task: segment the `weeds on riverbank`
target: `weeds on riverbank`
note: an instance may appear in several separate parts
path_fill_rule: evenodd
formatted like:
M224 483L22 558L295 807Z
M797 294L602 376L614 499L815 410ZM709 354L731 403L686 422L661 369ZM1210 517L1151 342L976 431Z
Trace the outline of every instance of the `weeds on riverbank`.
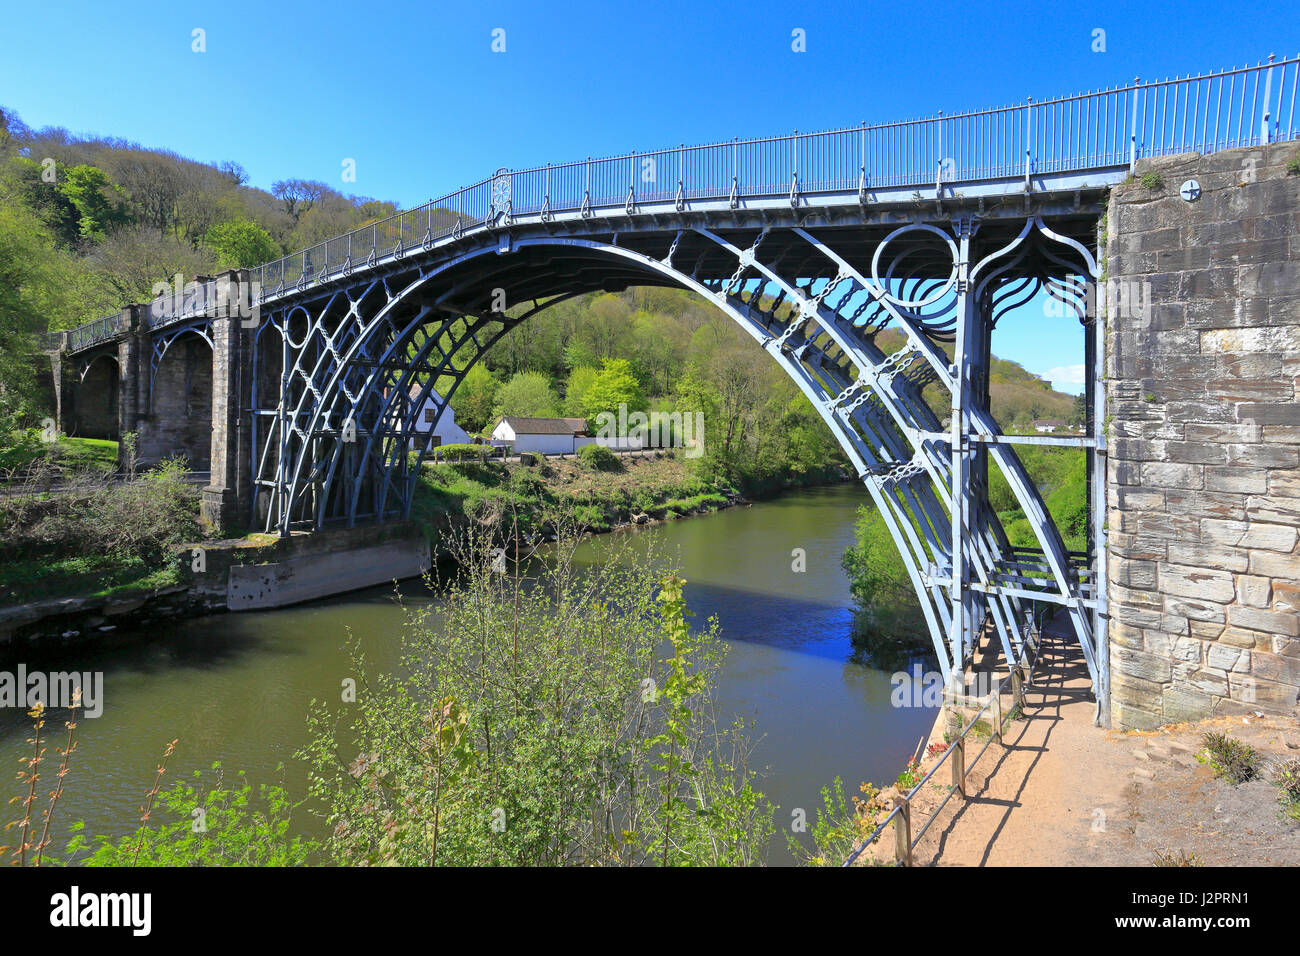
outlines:
M810 830L814 846L811 851L791 835L787 835L787 843L793 856L804 865L838 867L869 837L876 826L876 818L884 808L880 801L880 790L870 783L862 783L859 787L860 795L846 796L842 779L837 776L832 783L821 790L822 807L818 808Z
M57 491L49 492L50 480L42 473L30 475L20 492L0 496L0 602L22 601L71 593L93 593L150 580L154 576L170 571L173 548L202 535L198 523L199 491L185 480L187 467L183 458L167 459L135 481L115 482L93 471L69 473Z
M20 792L8 802L19 807L19 816L5 825L3 831L16 833L17 845L0 846L0 856L14 866L301 866L323 855L319 843L289 834L295 805L282 786L261 785L255 790L241 772L229 783L218 762L211 765L217 779L205 785L204 775L196 769L193 784L179 783L165 791L162 786L168 760L175 752L178 740L168 743L140 809L140 821L134 832L118 837L88 834L83 820L71 823L65 828L71 836L62 855L48 852L55 837L55 812L64 795L72 757L79 745L76 735L81 696L78 688L68 709L65 744L55 747L59 760L52 789L42 795L40 782L48 748L43 732L48 718L47 708L39 702L27 715L32 719L31 756L23 758L17 778ZM45 805L37 817L37 809L43 798Z
M693 634L687 627L681 581L649 559L623 553L592 568L574 565L578 521L570 514L555 516L558 541L544 562L522 564L528 554L500 550L490 530L516 518L509 506L504 514L474 515L456 547L458 567L437 624L422 610L411 613L401 676L379 673L356 656L357 701L338 711L317 703L311 713L312 743L301 756L312 764L311 793L326 807L332 830L331 851L337 862L358 865L742 865L760 862L773 831L773 811L748 767L749 742L744 724L717 721L712 692L723 651L715 620Z

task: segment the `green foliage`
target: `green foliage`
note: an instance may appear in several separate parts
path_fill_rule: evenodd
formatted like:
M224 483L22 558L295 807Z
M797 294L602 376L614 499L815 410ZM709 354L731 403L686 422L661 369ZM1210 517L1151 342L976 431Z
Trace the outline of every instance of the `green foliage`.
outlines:
M135 481L111 483L98 476L78 472L63 476L67 487L63 493L47 496L31 494L0 496L0 599L13 600L40 590L50 593L69 588L96 590L115 588L165 571L173 573L173 553L180 544L198 539L198 489L185 480L187 471L184 459L169 459ZM38 474L29 480L40 483Z
M606 447L596 444L590 444L580 447L577 453L579 460L586 466L595 471L614 471L621 470L622 463L618 455Z
M864 797L847 798L841 778L836 776L831 785L821 788L822 807L818 808L810 830L813 846L811 851L790 834L785 838L793 856L806 865L819 866L840 866L874 830L876 813L881 809L878 789L867 782L858 788Z
M475 444L453 443L448 445L437 446L431 450L432 457L436 460L449 461L484 461L491 456L498 453L498 448L485 444Z
M331 713L319 704L312 711L311 788L328 812L333 859L344 864L479 865L744 864L758 862L772 832L771 810L746 768L744 728L713 725L712 687L723 652L715 621L692 635L685 626L680 582L669 577L659 589L660 572L650 563L627 554L579 573L564 558L571 550L563 545L522 584L513 570L493 571L492 541L471 531L460 546L461 572L452 582L441 621L414 612L404 637L408 654L398 672L379 673L359 657L354 664L366 690L345 712Z
M856 544L845 552L841 562L850 580L850 592L856 606L853 636L854 646L867 655L875 666L887 668L904 665L913 658L934 654L932 641L913 586L883 517L874 507L862 506L859 510Z
M1252 746L1222 733L1211 732L1203 735L1202 740L1204 748L1197 756L1198 761L1208 765L1216 776L1225 779L1236 785L1256 779L1262 771L1263 756Z
M584 401L587 392L599 374L598 370L590 366L583 365L574 368L566 382L563 410L565 415L571 417L582 417L586 416Z
M77 165L68 169L59 179L58 189L74 206L78 214L78 231L81 236L92 241L102 240L111 231L127 223L130 219L125 195L119 186L114 184L103 170L90 165Z
M450 402L458 425L469 434L477 434L496 423L492 418L500 383L484 363L476 363L467 373L451 395Z
M1288 757L1278 763L1273 769L1272 782L1277 787L1281 814L1284 819L1300 824L1300 757Z
M1155 190L1163 188L1164 184L1163 178L1159 173L1153 172L1149 172L1139 177L1139 182L1144 189Z
M275 258L281 254L281 250L268 231L249 219L235 219L213 225L205 234L204 243L216 252L219 265L223 268L246 268L258 265Z
M582 395L583 412L590 428L597 428L597 417L603 413L618 415L620 405L626 405L628 412L645 411L648 406L640 384L632 372L631 363L625 359L611 359L605 361L601 371L592 378Z
M202 772L195 770L192 784L180 782L159 795L162 819L155 827L145 823L135 832L122 838L86 837L83 822L70 826L75 835L67 845L66 863L94 867L149 866L301 866L313 861L323 850L317 842L290 835L295 806L282 786L262 784L254 788L241 770L229 781L218 762L211 769L216 779L207 783Z
M515 374L497 390L494 414L495 420L506 416L521 417L555 417L558 407L558 399L549 379L541 373L528 371Z

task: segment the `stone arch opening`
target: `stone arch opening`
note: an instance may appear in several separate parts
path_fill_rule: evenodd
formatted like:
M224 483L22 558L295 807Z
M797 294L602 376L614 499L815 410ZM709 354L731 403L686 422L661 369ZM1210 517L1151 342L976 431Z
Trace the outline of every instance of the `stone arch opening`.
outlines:
M74 403L75 413L70 434L77 437L117 441L120 437L119 408L120 381L121 377L119 363L115 354L104 354L93 359L85 368L77 385Z
M149 413L142 422L138 442L140 465L148 465L176 455L184 456L191 471L202 472L209 470L211 463L213 384L213 347L205 336L193 329L174 336L164 347L151 377Z

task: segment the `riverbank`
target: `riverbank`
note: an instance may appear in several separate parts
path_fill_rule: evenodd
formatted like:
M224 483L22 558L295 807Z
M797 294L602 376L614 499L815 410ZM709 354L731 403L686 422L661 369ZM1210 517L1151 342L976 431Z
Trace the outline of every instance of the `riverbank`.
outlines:
M259 533L228 540L198 540L173 550L164 566L135 569L140 576L124 583L118 561L105 556L106 573L97 576L95 555L70 561L80 576L66 576L67 588L48 583L49 576L60 572L62 562L42 569L48 593L0 607L0 642L100 639L125 626L135 627L208 614L281 607L421 575L437 561L451 558L450 544L472 516L497 522L494 531L503 540L515 534L533 541L554 538L554 515L570 515L586 535L717 511L753 500L725 481L704 481L694 474L689 459L667 452L657 455L621 456L615 467L603 471L577 459L541 459L533 463L490 461L425 464L409 521L278 537ZM837 483L850 477L834 468L817 473L791 474L783 485L763 487L763 498L795 488Z

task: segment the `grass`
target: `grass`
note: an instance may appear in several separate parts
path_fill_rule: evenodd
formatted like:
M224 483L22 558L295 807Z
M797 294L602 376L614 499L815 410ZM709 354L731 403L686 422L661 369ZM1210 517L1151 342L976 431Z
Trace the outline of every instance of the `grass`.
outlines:
M55 463L68 467L103 472L114 472L117 467L118 443L114 441L60 436L57 442L50 444L43 443L29 433L24 433L23 437L0 449L0 472L25 471L42 458L50 459Z
M5 562L0 568L0 602L17 604L68 596L102 596L131 590L161 588L181 583L179 566L151 567L138 556L116 553L72 556L56 560L38 559Z

